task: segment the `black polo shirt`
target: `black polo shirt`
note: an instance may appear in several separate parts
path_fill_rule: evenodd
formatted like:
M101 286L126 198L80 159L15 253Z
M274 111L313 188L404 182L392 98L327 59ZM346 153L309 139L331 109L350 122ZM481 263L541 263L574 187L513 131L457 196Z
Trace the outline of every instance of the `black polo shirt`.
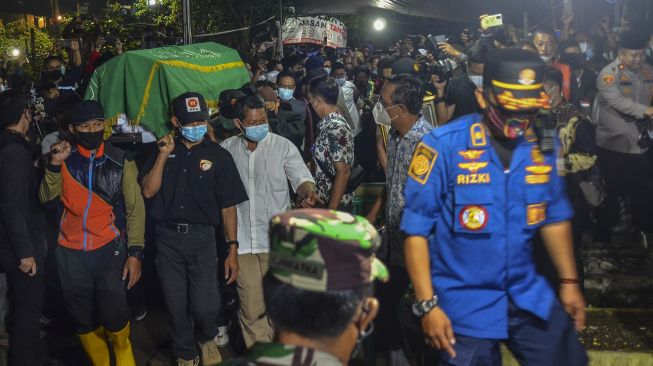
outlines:
M168 158L163 170L161 187L157 195L153 197L150 212L156 222L161 223L165 222L212 225L216 226L221 224L221 209L231 207L248 200L247 193L241 180L236 166L230 153L218 144L206 139L189 150L178 137L175 141L175 148ZM145 164L141 177L151 170L159 153L157 148Z

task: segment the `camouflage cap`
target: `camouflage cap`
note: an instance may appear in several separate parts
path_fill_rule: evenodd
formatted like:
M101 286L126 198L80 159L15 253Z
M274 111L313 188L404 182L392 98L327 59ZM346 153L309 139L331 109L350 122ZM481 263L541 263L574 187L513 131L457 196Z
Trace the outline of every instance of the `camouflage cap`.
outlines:
M270 248L269 271L280 281L304 290L322 292L353 289L372 282L375 278L386 282L389 278L389 273L384 264L376 258L375 253L380 243L379 235L376 230L365 218L338 211L319 209L300 209L273 216L270 227Z

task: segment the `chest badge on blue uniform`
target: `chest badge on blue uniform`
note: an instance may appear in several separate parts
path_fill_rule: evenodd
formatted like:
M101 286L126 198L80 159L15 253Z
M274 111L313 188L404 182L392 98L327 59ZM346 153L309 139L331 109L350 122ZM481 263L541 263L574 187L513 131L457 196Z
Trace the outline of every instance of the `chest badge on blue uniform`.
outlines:
M434 149L420 141L415 151L409 170L409 175L414 179L421 184L425 184L426 183L436 161L439 153Z
M527 166L526 169L527 172L530 173L525 176L525 180L526 184L547 184L550 180L550 174L552 170L552 167L548 165L535 165L531 166Z
M469 205L462 208L459 214L459 219L460 225L464 228L468 230L474 231L478 231L483 229L487 226L489 217L488 216L488 212L486 208L482 206L473 205Z
M480 158L485 152L485 150L466 150L464 151L459 151L458 154L464 158L466 160L475 160Z
M206 171L210 170L213 164L211 161L207 160L201 160L200 163L200 168L202 171Z
M472 173L475 173L484 168L488 166L488 162L462 162L457 165L462 169L468 170Z

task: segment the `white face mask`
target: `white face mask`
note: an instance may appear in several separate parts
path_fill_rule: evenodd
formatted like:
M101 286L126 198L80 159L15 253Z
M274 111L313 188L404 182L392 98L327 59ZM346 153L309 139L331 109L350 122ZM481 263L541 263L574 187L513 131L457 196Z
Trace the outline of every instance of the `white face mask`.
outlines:
M585 53L588 47L588 43L586 42L580 42L579 45L581 52L581 53Z
M377 102L372 111L374 119L377 124L388 126L392 126L391 125L392 118L389 115L387 111L383 106L380 101L378 102Z
M469 75L469 77L473 84L478 88L482 87L483 83L483 76L481 75Z
M554 56L540 56L543 62L547 63L551 61L553 57Z

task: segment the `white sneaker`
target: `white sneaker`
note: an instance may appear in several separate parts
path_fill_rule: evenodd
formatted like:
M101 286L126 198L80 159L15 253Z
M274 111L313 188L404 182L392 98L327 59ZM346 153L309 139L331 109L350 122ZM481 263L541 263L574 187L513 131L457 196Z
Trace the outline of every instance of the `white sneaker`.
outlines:
M214 339L215 342L218 347L223 347L228 345L229 341L228 331L228 327L226 326L220 326L222 327L218 327L218 333Z

